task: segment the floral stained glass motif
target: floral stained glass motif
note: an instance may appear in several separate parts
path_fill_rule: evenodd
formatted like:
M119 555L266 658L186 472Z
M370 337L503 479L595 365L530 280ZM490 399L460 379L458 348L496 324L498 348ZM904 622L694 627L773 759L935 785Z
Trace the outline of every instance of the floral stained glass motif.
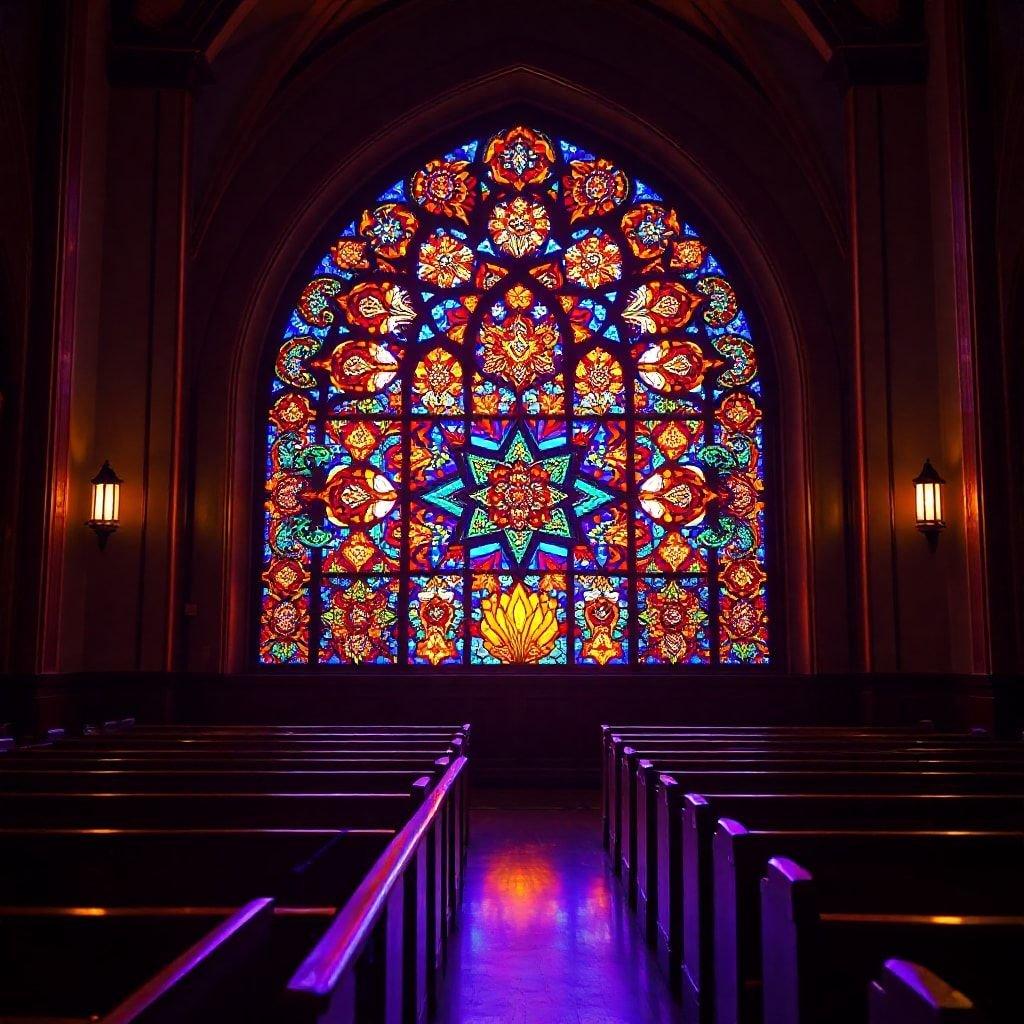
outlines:
M770 659L765 531L764 403L755 341L735 287L703 237L668 201L618 163L530 126L518 125L465 144L414 169L342 228L300 293L273 360L266 428L258 660L265 665L442 666L523 664L585 667L767 664Z

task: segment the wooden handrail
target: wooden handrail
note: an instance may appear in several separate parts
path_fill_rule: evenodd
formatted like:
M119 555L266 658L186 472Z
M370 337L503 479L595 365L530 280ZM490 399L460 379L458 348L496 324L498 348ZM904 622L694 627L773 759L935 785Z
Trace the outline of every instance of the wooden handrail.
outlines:
M244 949L254 938L256 926L268 927L274 908L274 901L268 897L249 901L150 979L103 1019L106 1024L131 1024L142 1019L148 1019L147 1014L156 1009L162 1000L180 998L190 980L196 983L198 974L214 969L234 956L244 955ZM154 1015L159 1019L162 1015L158 1012ZM173 1014L166 1019L174 1019Z
M468 759L459 756L451 765L408 822L392 840L338 914L320 941L294 973L288 986L289 991L324 998L331 994L346 971L353 966L387 905L388 898L416 853L418 847L465 768Z

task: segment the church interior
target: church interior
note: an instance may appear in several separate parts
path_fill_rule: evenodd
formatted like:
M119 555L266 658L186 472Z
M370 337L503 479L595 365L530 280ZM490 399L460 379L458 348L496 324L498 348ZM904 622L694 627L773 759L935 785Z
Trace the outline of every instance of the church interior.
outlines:
M1024 539L1024 436L1014 409L1024 378L1024 3L996 0L0 0L0 426L9 474L0 502L0 1021L16 1024L231 1022L418 1024L1001 1024L1024 1016Z

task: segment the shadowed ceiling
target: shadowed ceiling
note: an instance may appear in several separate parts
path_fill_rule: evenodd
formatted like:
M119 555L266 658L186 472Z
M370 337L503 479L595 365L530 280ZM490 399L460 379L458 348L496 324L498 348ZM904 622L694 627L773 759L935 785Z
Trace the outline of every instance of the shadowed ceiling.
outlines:
M516 0L112 0L113 67L119 58L141 75L162 62L188 68L196 84L193 128L194 244L255 140L282 108L288 88L328 62L342 63L364 35L378 41L389 24L429 25L437 35L422 41L441 60L458 59L467 21L495 26L491 37L506 48L499 59L530 64L531 41L574 47L577 54L601 37L602 20L636 27L636 37L622 40L622 52L613 56L633 68L642 67L651 37L678 36L672 47L685 61L687 53L741 80L768 105L817 191L836 212L841 201L842 145L837 130L840 94L835 85L835 67L843 50L920 36L920 0L575 0L570 9L578 10L579 36L574 40L553 40L543 32L543 6ZM379 53L380 81L354 80L347 102L368 103L379 85L419 92L415 82L402 83L402 68L389 65L387 52ZM663 80L671 80L672 68L656 68ZM717 84L709 80L708 96L713 95Z

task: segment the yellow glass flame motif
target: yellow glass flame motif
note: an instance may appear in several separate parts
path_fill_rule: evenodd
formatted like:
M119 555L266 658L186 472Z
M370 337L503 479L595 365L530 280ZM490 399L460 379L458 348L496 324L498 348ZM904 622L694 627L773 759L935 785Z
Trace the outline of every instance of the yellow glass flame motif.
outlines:
M529 592L521 582L517 582L511 592L486 597L481 601L482 617L480 628L485 649L502 663L537 663L554 648L559 630L556 612L558 602L552 596Z

